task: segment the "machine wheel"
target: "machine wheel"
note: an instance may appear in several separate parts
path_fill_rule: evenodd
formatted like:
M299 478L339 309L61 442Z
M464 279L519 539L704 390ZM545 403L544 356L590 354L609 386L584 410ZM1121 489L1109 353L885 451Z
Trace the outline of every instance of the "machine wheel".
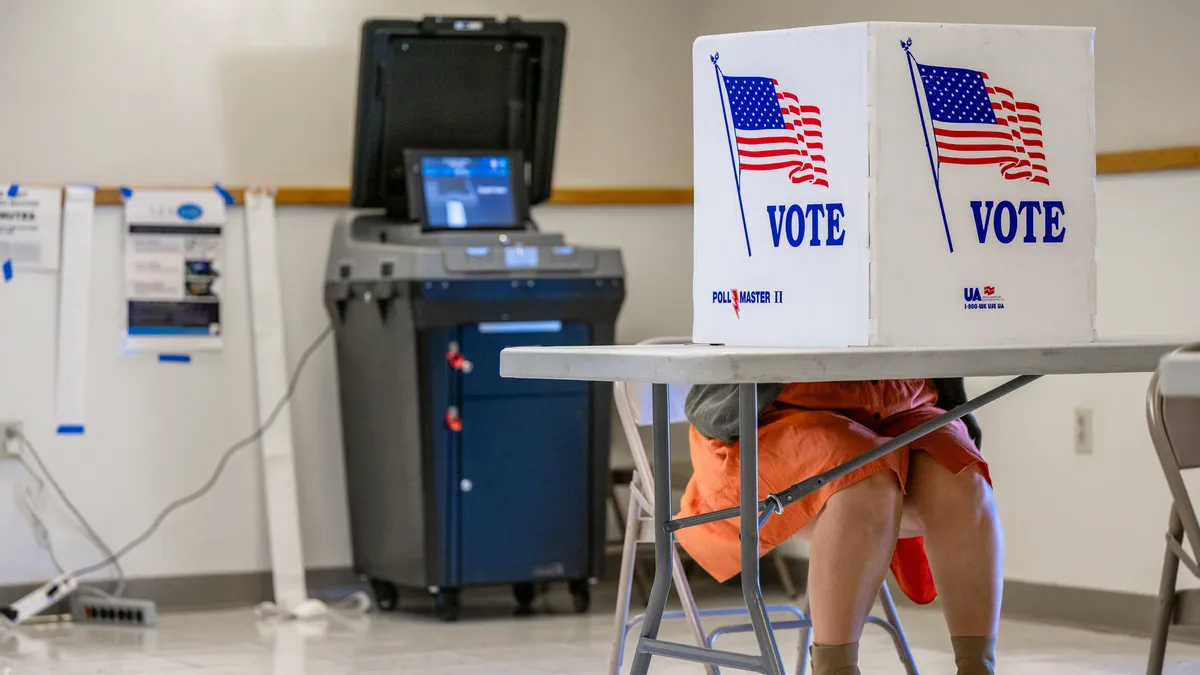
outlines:
M438 592L434 595L435 605L435 610L438 618L445 622L453 622L458 620L461 607L459 593L457 589L446 589Z
M371 578L369 582L377 607L382 611L390 611L398 608L399 602L399 595L396 586L390 582L384 580Z
M587 580L574 580L569 583L569 589L573 597L575 614L583 614L587 613L590 607L590 587Z
M536 589L534 583L518 583L513 585L513 592L514 598L517 604L516 614L519 616L528 616L534 613L532 607L536 594Z

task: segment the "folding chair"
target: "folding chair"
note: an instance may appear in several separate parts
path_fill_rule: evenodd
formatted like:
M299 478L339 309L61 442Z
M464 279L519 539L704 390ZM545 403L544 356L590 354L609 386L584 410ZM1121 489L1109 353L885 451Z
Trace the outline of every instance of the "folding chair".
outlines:
M643 615L629 617L637 544L653 543L652 521L649 516L653 514L653 475L638 427L650 425L651 385L643 383L619 382L614 385L615 406L635 464L626 517L613 642L609 665L609 675L619 675L628 634L643 621ZM686 619L697 646L712 648L719 636L754 631L750 623L722 626L706 634L701 620L705 618L743 616L749 614L745 606L701 610L697 607L677 549L672 549L672 576L683 610L665 613L663 619ZM886 618L870 616L867 623L879 626L891 636L908 675L919 675L885 580L879 595ZM792 614L795 620L771 622L776 630L796 628L801 631L801 636L796 675L804 675L807 670L809 648L811 644L811 622L807 617L808 607L803 610L791 605L772 605L766 607L768 614ZM674 423L686 421L682 405L690 387L686 385L669 385L670 422ZM791 578L780 555L772 554L786 588L793 594ZM916 536L912 514L906 510L901 527L903 536ZM691 340L684 338L659 338L645 341L640 344L687 344ZM716 666L705 665L708 675L717 675ZM799 536L811 531L811 523Z
M1147 419L1151 437L1172 497L1164 560L1159 593L1159 611L1152 638L1147 675L1162 675L1168 638L1172 626L1200 626L1200 590L1175 590L1181 561L1195 577L1200 578L1200 524L1182 474L1183 470L1200 468L1200 345L1191 345L1165 357L1151 379L1147 397ZM1189 546L1186 550L1182 540L1185 534Z

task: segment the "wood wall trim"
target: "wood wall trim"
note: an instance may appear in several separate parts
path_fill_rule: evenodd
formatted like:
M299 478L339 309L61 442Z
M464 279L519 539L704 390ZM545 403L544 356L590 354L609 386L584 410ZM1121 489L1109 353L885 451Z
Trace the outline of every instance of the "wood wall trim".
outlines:
M1200 167L1200 146L1184 146L1146 150L1106 153L1097 154L1097 174L1115 174L1186 169Z
M603 204L608 205L643 205L692 204L693 190L689 188L648 187L646 188L558 188L553 191L549 203L567 205Z
M556 205L649 205L690 204L693 200L692 188L642 187L626 188L557 188L548 203ZM276 197L276 205L318 205L347 206L350 200L350 190L346 187L293 187L278 187ZM96 205L120 205L122 201L119 187L100 187L96 194ZM225 186L239 205L243 203L245 187L237 186ZM172 189L161 185L158 189ZM177 189L204 189L194 187Z
M672 205L691 204L693 200L693 189L681 187L605 187L599 188L566 187L555 189L549 203L555 205ZM1200 146L1190 146L1097 154L1097 171L1099 175L1200 168ZM348 187L291 186L277 188L276 204L290 206L305 205L348 206L350 192ZM102 187L97 190L96 201L97 205L120 205L121 201L119 187ZM242 203L245 187L227 187L238 205Z

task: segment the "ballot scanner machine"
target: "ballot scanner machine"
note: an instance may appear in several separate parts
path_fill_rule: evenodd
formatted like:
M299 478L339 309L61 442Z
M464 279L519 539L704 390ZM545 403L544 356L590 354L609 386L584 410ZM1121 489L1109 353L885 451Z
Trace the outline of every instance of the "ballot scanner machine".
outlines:
M590 583L601 575L604 553L611 397L610 385L500 378L499 352L509 346L610 344L624 295L623 264L619 250L574 246L558 234L538 232L528 208L549 198L565 29L562 24L480 19L426 19L422 21L372 21L364 24L352 204L360 209L344 215L334 226L324 299L335 328L344 449L355 568L370 581L381 609L395 607L404 588L432 594L440 617L452 621L460 612L460 589L481 585L512 585L519 611L528 612L537 589L551 582L568 582L577 612L588 609Z

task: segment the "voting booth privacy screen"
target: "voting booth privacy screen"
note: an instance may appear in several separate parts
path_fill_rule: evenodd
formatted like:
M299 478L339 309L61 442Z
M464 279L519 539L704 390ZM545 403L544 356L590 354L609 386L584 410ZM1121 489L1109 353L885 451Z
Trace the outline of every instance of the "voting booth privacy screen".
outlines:
M694 341L744 346L844 347L857 345L928 346L1085 342L1094 340L1096 243L1093 28L864 23L701 37L693 46L695 164Z

